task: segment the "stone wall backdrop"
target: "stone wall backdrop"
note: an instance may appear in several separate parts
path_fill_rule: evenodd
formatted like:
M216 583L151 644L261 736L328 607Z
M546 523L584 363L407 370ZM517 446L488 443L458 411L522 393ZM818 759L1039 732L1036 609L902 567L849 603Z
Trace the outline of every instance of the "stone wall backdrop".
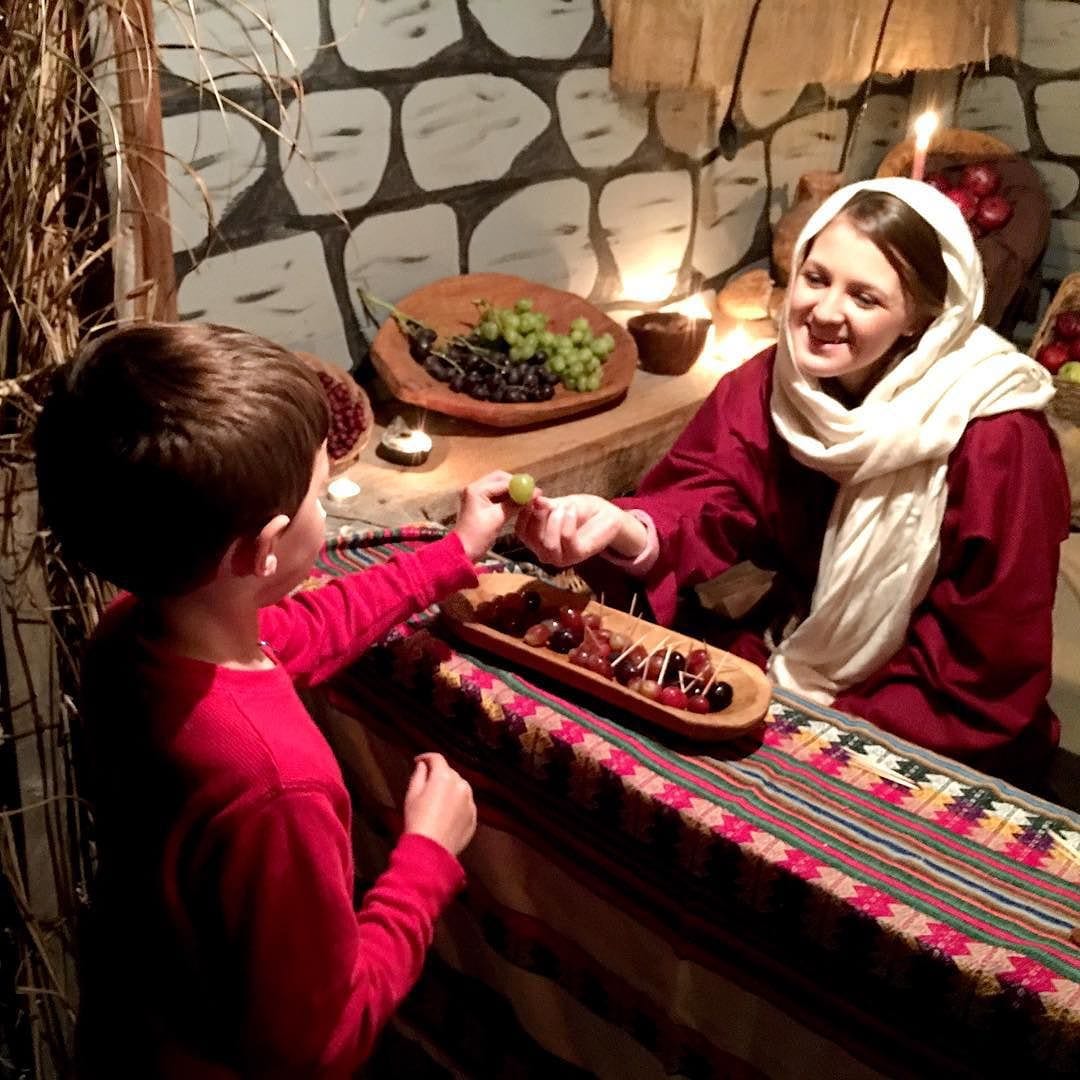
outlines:
M197 31L179 0L157 0L163 98L181 315L241 325L344 366L363 368L369 332L355 297L358 284L390 301L440 277L468 271L501 271L576 291L615 315L660 306L723 283L735 271L768 258L770 226L789 204L799 175L811 169L844 169L853 180L872 175L884 151L906 133L915 76L740 95L735 114L740 139L732 161L716 148L717 121L693 97L665 92L635 98L609 89L610 40L596 0L251 0L246 4L196 0ZM1063 275L1080 267L1080 0L1021 0L1023 40L1020 64L997 60L959 77L955 124L988 131L1030 156L1045 178L1055 212L1051 244L1043 265L1047 297ZM266 91L260 71L302 74L303 100L289 89L280 104ZM236 104L220 109L214 88Z

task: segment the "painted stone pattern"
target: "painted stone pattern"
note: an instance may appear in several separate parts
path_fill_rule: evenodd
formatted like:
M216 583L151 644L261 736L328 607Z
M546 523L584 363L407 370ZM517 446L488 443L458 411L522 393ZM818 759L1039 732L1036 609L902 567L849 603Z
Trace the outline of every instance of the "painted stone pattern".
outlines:
M164 45L162 83L175 246L182 313L245 326L348 366L363 364L371 331L355 298L360 285L391 301L438 277L470 270L513 273L579 292L616 316L719 288L734 272L769 259L769 227L789 205L799 176L809 169L843 169L853 180L873 174L882 156L906 131L913 76L741 95L733 112L739 135L730 161L719 152L716 134L729 103L669 92L637 97L613 94L608 84L610 42L597 0L287 0L194 0L199 40L210 48L201 58L189 46L195 35L186 0L155 0L157 32ZM992 133L1028 154L1047 182L1055 218L1043 270L1048 292L1062 275L1080 269L1080 147L1075 120L1080 101L1080 0L1026 0L1020 64L996 60L962 77L956 123ZM280 102L262 87L266 72L274 79ZM290 82L301 75L304 89L302 106ZM221 116L215 94L228 101Z

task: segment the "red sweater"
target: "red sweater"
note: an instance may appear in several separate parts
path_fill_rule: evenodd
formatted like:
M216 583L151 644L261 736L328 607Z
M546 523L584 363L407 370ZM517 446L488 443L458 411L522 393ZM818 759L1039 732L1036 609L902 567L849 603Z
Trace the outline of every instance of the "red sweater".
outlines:
M1058 738L1058 722L1045 701L1051 679L1052 619L1060 545L1069 529L1069 495L1059 447L1042 414L1010 412L973 421L950 457L939 566L926 599L915 609L903 647L873 676L841 693L834 705L915 742L994 773L1024 779L1039 770ZM760 631L808 610L836 484L826 476L795 461L772 421L769 408L774 350L767 350L721 380L666 457L644 477L635 495L619 504L645 510L656 524L660 555L644 581L657 621L671 624L683 589L710 579L743 559L777 573L774 588L743 625L719 640L728 648L764 666L768 656Z
M402 835L385 870L354 911L350 802L337 761L297 696L294 684L313 685L338 671L387 630L453 590L476 584L474 569L454 535L413 553L282 601L261 613L261 630L277 666L269 670L239 672L160 651L139 637L140 605L128 596L109 609L84 666L85 705L98 784L99 886L85 954L80 1038L88 1076L346 1077L365 1060L381 1027L418 978L437 917L464 880L458 861L437 843L418 835Z

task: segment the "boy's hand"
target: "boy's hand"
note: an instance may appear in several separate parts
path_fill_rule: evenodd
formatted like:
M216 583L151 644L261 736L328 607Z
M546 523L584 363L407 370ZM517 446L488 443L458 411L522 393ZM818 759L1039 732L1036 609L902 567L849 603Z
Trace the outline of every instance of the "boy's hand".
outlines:
M558 566L576 565L610 547L618 554L633 558L640 554L648 540L648 531L639 520L605 499L590 494L577 494L553 499L537 496L519 515L516 527L517 536L544 562Z
M473 837L476 826L476 811L471 788L467 781L451 768L442 755L434 752L417 755L416 763L404 800L404 832L422 835L438 843L456 857Z
M468 485L461 494L459 512L454 531L459 537L467 556L474 562L481 558L488 551L505 524L518 509L509 498L508 485L512 475L502 469L488 474ZM539 489L533 496L534 501L539 494Z

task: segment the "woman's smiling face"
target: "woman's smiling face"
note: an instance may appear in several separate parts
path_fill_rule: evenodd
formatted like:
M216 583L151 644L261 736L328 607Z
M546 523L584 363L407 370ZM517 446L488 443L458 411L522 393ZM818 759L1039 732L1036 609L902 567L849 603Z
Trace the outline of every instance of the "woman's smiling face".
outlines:
M840 214L816 236L791 286L788 317L795 365L805 374L822 379L836 379L848 394L861 397L878 378L895 353L894 348L901 335L911 335L917 327L914 306L897 273L881 250Z

